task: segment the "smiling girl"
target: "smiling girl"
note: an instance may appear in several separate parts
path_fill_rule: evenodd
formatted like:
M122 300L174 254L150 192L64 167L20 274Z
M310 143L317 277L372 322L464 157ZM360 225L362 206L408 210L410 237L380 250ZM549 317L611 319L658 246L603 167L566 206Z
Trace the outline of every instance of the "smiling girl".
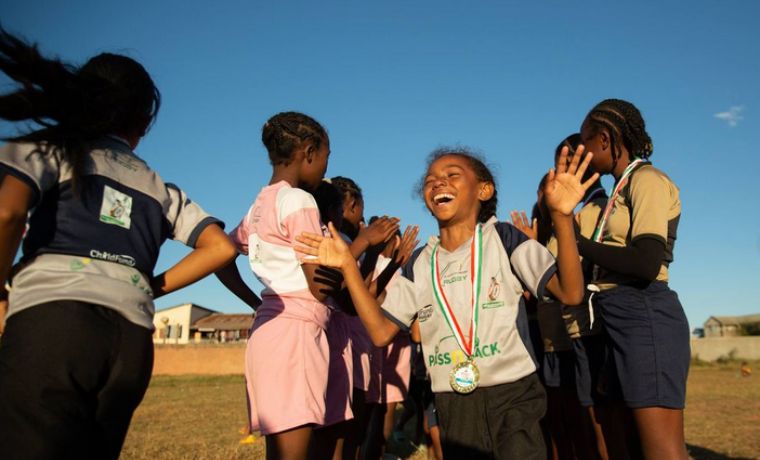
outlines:
M438 223L440 235L430 238L426 246L417 250L398 281L390 286L382 308L366 289L348 248L331 226L332 239L314 233L302 235L298 240L309 247L297 249L318 258L307 262L337 267L342 270L356 308L375 345L381 346L390 342L399 330L418 326L439 414L444 458L545 458L544 446L538 422L545 410L545 395L536 375L536 366L527 332L527 321L522 293L526 288L539 298L551 293L564 303L579 304L583 295L583 281L573 228L572 211L596 176L586 183L580 181L591 156L579 165L582 149L568 164L566 148L548 179L546 198L558 239L559 253L556 261L546 249L511 226L495 221L496 191L493 176L484 163L467 150L437 150L430 158L420 191L427 207Z

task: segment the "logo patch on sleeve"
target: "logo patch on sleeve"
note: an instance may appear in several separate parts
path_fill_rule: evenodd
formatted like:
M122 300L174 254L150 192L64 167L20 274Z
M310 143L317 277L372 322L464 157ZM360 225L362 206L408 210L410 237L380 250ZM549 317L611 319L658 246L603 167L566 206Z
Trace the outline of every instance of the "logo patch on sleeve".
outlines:
M126 229L130 229L131 223L132 197L116 190L106 185L104 186L103 199L100 212L100 221L105 223L119 226Z

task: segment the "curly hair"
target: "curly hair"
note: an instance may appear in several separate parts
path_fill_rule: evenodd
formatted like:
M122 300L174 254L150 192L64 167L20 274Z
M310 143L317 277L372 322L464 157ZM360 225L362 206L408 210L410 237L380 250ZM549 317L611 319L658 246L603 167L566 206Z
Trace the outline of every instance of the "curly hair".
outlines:
M485 222L491 217L496 215L497 203L497 192L496 181L491 171L482 157L466 147L441 147L430 153L426 161L426 166L425 170L427 171L433 163L442 157L451 155L460 157L466 160L479 181L494 184L494 189L492 197L485 201L481 201L477 219L478 222ZM414 192L419 196L423 195L425 176L420 178Z

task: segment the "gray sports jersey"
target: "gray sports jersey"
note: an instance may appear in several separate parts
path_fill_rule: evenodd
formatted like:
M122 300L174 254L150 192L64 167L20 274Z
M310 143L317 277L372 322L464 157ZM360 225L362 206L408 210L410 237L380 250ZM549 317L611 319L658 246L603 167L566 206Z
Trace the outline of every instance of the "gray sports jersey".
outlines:
M483 226L481 293L479 305L479 323L473 355L481 374L480 386L490 386L516 381L534 372L536 367L530 342L523 292L528 290L539 298L543 297L545 285L556 270L555 260L545 248L508 223L498 223L494 217ZM449 373L455 364L465 359L465 355L459 347L434 298L431 274L431 255L438 237L431 237L426 246L417 252L401 277L389 287L383 308L388 316L402 327L408 328L415 319L419 319L425 363L431 374L433 392L447 392L452 390L449 384ZM439 247L440 269L443 288L459 324L468 325L471 318L470 241L451 253Z
M168 237L194 247L202 230L210 224L221 222L207 214L174 185L167 184L138 157L122 139L107 137L93 143L79 195L75 194L71 186L71 167L59 155L43 154L35 144L9 144L0 148L0 172L13 175L28 184L34 195L28 231L24 239L20 268L14 277L9 299L9 315L44 302L67 299L94 303L115 309L133 323L151 329L154 310L150 282L161 245Z

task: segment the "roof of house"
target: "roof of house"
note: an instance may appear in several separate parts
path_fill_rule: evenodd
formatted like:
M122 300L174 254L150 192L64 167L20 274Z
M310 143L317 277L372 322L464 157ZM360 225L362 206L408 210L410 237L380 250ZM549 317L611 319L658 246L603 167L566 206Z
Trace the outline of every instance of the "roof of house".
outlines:
M752 315L734 316L712 316L704 323L707 324L710 320L714 320L723 325L735 325L753 323L760 323L760 314L750 314Z
M252 323L253 318L251 314L228 314L216 313L200 319L194 323L191 327L195 329L214 330L241 330L250 328Z
M158 310L156 310L156 313L162 312L170 310L177 308L184 307L189 305L193 307L192 308L205 310L214 313L216 313L216 311L206 307L191 303L185 303L177 305L176 305Z

